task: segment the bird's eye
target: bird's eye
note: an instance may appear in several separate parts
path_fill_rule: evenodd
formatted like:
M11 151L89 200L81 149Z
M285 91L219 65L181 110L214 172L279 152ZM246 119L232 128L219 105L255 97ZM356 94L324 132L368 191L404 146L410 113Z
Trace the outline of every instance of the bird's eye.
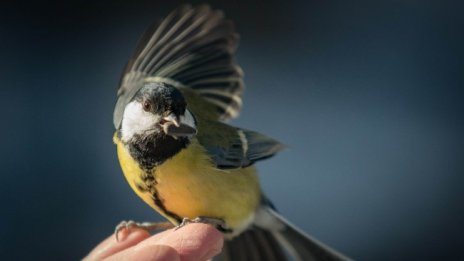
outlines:
M148 101L144 101L143 103L143 107L144 111L148 112L151 111L152 107L151 103Z

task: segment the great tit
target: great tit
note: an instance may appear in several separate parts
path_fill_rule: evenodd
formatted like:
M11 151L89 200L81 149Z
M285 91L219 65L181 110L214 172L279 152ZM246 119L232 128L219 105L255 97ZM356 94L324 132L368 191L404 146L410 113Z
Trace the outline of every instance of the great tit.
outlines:
M184 5L175 10L164 19L154 24L144 33L122 75L114 115L115 134L114 139L120 164L127 182L139 197L175 225L179 226L187 221L209 223L224 233L226 241L220 258L233 261L244 260L350 260L344 256L302 232L278 214L270 202L261 191L254 163L274 155L285 147L278 141L253 131L228 125L226 121L237 116L242 105L241 97L244 87L242 70L234 59L239 37L235 31L232 22L226 19L221 11L211 9L206 5L195 7Z

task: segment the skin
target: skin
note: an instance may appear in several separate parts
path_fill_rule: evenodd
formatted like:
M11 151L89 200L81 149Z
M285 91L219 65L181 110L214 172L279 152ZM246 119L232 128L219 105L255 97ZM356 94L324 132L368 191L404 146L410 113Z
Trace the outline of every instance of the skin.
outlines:
M147 232L141 229L120 230L120 242L116 241L114 234L111 235L94 248L83 260L87 261L104 260L112 261L121 260L166 261L205 261L220 253L223 246L223 238L222 234L210 225L193 223L177 229L170 229L152 236Z

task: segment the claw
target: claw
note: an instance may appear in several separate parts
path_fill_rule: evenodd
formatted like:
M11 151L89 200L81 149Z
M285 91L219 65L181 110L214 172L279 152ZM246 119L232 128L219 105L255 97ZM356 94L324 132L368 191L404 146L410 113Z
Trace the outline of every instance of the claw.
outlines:
M176 230L188 224L193 223L201 223L211 225L222 231L226 231L229 230L226 225L224 221L222 219L205 217L198 217L194 219L187 218L183 218L182 222L177 226L175 227L175 231Z
M182 227L186 225L191 223L195 223L195 221L191 219L187 218L183 218L182 222L177 226L173 229L176 230L177 230Z
M136 224L135 222L131 220L127 221L123 220L115 227L115 232L116 241L119 242L120 240L119 236L119 232L124 229L128 231L130 230L131 226L135 226Z

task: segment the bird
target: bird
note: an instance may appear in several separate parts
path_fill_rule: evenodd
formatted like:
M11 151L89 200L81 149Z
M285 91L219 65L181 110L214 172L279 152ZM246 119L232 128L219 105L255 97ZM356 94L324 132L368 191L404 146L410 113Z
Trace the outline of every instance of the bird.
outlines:
M255 162L269 158L287 147L274 139L254 131L229 125L228 121L237 117L242 106L242 96L244 89L243 72L235 58L239 37L232 22L226 18L222 11L213 9L207 5L182 5L165 17L152 24L141 37L121 76L113 118L113 122L116 130L113 137L123 174L132 189L141 199L167 219L174 226L180 227L191 222L200 222L212 225L224 234L225 244L218 260L303 260L351 260L345 256L303 232L282 217L261 190ZM149 229L157 224L129 222L123 222L116 227L116 237L120 230L133 226Z

